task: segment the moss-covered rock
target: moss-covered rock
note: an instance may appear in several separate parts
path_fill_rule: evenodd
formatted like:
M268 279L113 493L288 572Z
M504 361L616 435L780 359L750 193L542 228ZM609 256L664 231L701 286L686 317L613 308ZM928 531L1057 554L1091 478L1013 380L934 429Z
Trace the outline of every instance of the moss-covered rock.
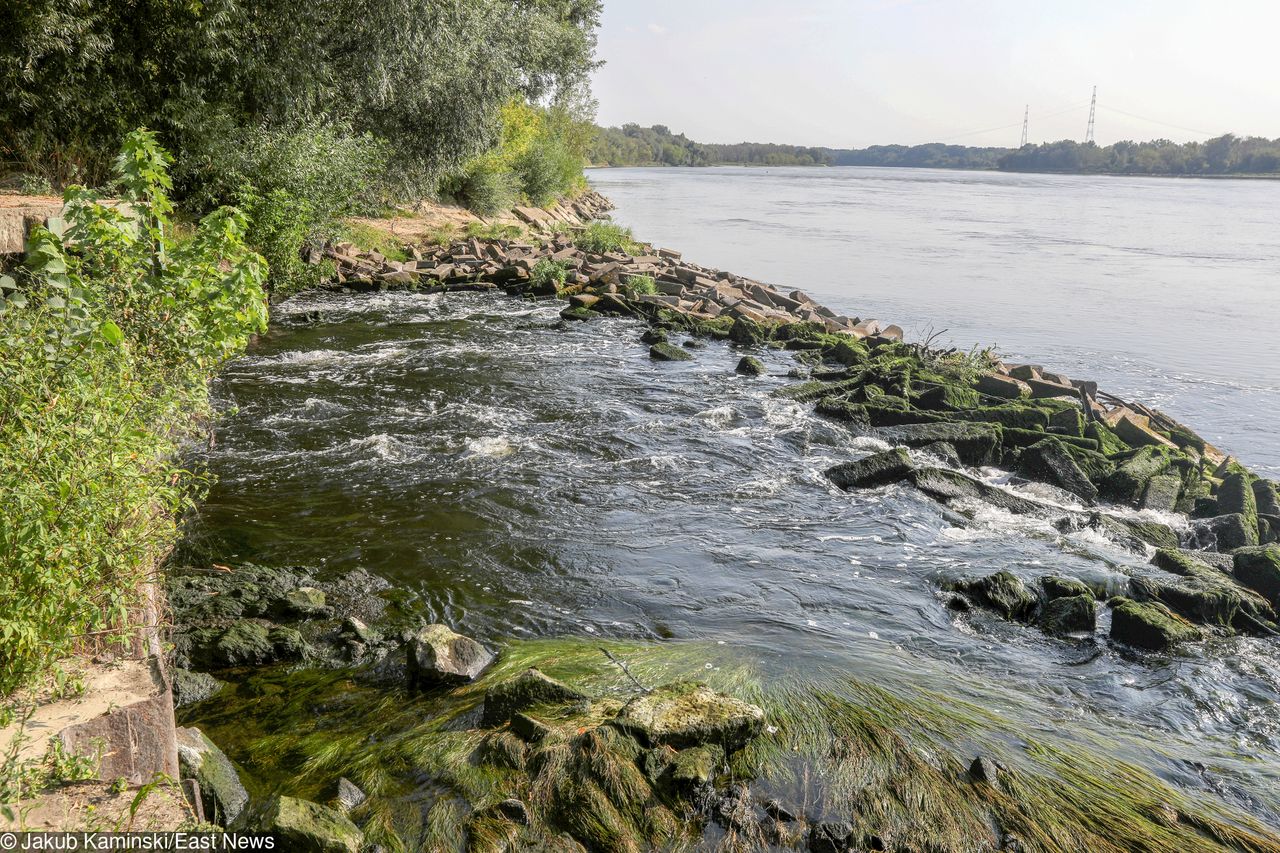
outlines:
M493 727L505 724L514 714L541 705L560 704L586 701L588 697L583 693L558 680L551 678L535 668L529 668L513 679L495 685L486 690L481 725L485 727Z
M926 466L917 468L911 472L910 479L917 488L934 498L946 502L959 499L974 499L983 501L1015 514L1032 514L1044 509L1041 505L981 481L957 471Z
M937 423L909 425L882 429L880 435L884 440L912 447L921 447L939 441L951 444L966 464L976 466L993 465L999 461L1002 431L1001 426L993 424L964 422L966 423Z
M1138 502L1139 508L1167 512L1175 511L1181 494L1183 483L1182 478L1172 473L1165 473L1154 477L1149 481Z
M197 728L178 727L175 732L181 779L192 779L197 783L205 820L223 827L231 826L240 816L249 802L249 795L229 758Z
M1043 432L1048 427L1049 419L1048 415L1044 410L1029 405L1015 404L983 407L952 413L953 419L997 423L1005 427Z
M824 360L848 366L852 366L865 363L869 357L869 351L863 343L845 337L832 344L824 344L821 349Z
M1104 482L1100 491L1102 496L1115 502L1130 505L1136 505L1153 477L1162 474L1170 468L1170 457L1164 449L1153 447L1144 447L1130 453L1124 458L1115 460L1118 467Z
M770 337L768 329L760 323L745 317L735 317L728 333L729 340L740 345L749 346L762 346Z
M993 610L1010 619L1025 621L1031 617L1038 604L1038 598L1018 577L1007 571L1001 571L988 576L974 580L964 580L955 582L951 587L956 591L966 594L976 602Z
M710 784L725 765L725 750L717 744L708 744L682 750L677 753L671 768L671 780L680 786L699 787Z
M1257 526L1250 526L1249 521L1244 515L1236 513L1196 519L1192 525L1193 536L1200 543L1200 547L1213 548L1222 552L1229 552L1241 548L1259 545Z
M583 322L591 320L594 316L592 311L585 307L575 306L570 306L561 310L559 315L563 320Z
M1131 448L1105 424L1098 421L1092 421L1084 428L1084 436L1097 441L1099 451L1105 455L1110 456L1126 452Z
M1093 597L1093 593L1089 586L1076 579L1057 576L1048 576L1041 578L1040 582L1048 600L1066 597L1081 596Z
M979 405L979 394L971 388L959 384L939 382L927 385L917 383L915 405L923 409L949 411L972 409Z
M1088 504L1092 504L1097 498L1098 490L1076 463L1074 457L1067 451L1062 443L1052 438L1048 438L1023 450L1018 463L1018 473L1029 479L1048 483L1075 494Z
M825 475L839 488L846 490L871 487L896 482L906 478L915 469L908 453L904 448L895 448L890 450L876 453L861 459L839 464L827 469Z
M650 348L649 353L651 359L659 361L688 361L693 359L693 356L683 349L664 342L654 343Z
M1233 555L1233 574L1238 581L1261 595L1275 608L1280 610L1280 546L1275 545L1245 547L1235 551Z
M1280 516L1280 494L1275 483L1267 480L1257 479L1252 482L1252 490L1254 494L1256 511L1261 515Z
M1003 440L1006 445L1016 447L1028 447L1045 439L1047 433L1036 430L1029 430L1007 427L1003 431ZM1058 441L1071 446L1093 451L1098 451L1097 442L1092 439L1060 434L1053 434Z
M864 404L856 403L841 397L825 397L819 401L815 409L816 414L835 420L870 427L870 420L868 410Z
M310 801L290 797L273 796L255 816L252 827L258 831L274 834L281 845L281 849L303 853L359 853L363 845L363 833L347 818L336 810Z
M757 706L714 691L702 684L691 682L678 682L657 688L628 702L612 721L620 729L633 733L651 745L667 745L678 749L715 743L731 750L742 746L761 732L764 724L764 711Z
M1257 545L1258 508L1252 484L1253 478L1247 474L1233 472L1224 477L1217 493L1218 506L1220 514L1237 514L1243 517L1246 530L1252 530L1254 535L1250 539L1249 545Z
M745 356L740 359L735 369L736 373L748 376L760 376L765 374L766 370L765 365L758 359L752 356Z
M1180 643L1199 639L1200 633L1194 626L1161 604L1154 602L1140 602L1126 598L1116 598L1109 602L1112 612L1111 638L1121 643L1150 651L1165 651Z
M1093 632L1096 626L1096 614L1095 601L1091 593L1087 593L1054 598L1047 602L1042 609L1037 620L1038 625L1047 633L1056 636Z

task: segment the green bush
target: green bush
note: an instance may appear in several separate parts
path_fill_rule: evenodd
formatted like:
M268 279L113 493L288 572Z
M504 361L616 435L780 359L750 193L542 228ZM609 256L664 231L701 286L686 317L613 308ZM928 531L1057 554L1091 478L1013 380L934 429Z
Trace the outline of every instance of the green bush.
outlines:
M573 188L582 175L582 158L569 151L562 140L556 137L543 136L537 140L515 159L513 166L523 194L535 205L546 206Z
M582 250L595 253L618 252L634 255L641 251L642 246L634 240L631 230L613 223L595 222L585 227L574 239L575 245Z
M554 284L557 290L561 289L565 284L567 277L567 266L562 262L543 257L532 267L530 283L536 289L544 287L548 284Z
M472 161L460 174L442 181L441 191L444 196L451 198L479 215L489 216L511 208L518 201L519 193L518 180L497 157L484 156Z
M628 278L626 285L637 294L643 294L652 295L657 293L656 281L652 276L646 275L633 275Z
M68 229L63 240L41 227L32 233L24 266L15 278L0 278L0 490L5 496L0 539L0 696L29 683L81 641L121 639L140 614L142 588L176 538L176 521L200 481L176 464L179 443L196 433L195 416L207 411L207 379L219 363L240 351L252 333L266 329L265 262L245 245L246 219L236 208L220 208L203 219L188 240L176 242L170 224L168 161L150 133L141 130L129 135L117 164L122 195L134 215L100 204L93 194L76 187L66 191Z

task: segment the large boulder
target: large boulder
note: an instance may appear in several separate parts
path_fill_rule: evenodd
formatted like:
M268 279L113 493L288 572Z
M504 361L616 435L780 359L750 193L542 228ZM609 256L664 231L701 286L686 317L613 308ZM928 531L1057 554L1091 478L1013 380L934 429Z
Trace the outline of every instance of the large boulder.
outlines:
M825 474L837 487L846 490L871 487L901 481L915 469L906 448L895 448L856 460L839 464L828 469Z
M518 676L489 688L485 694L484 707L481 723L485 727L494 727L504 724L515 714L540 705L559 704L584 701L589 698L583 693L561 682L546 675L536 668L529 668Z
M1091 594L1083 594L1054 598L1046 603L1039 614L1038 623L1044 632L1057 636L1063 636L1080 633L1092 633L1096 626L1095 600Z
M1138 503L1139 508L1168 512L1172 512L1176 509L1183 486L1182 478L1171 472L1153 477L1146 486Z
M345 816L335 809L302 799L277 795L271 798L254 817L252 828L259 832L273 834L280 845L280 849L298 853L359 853L364 843L363 833Z
M1243 517L1243 521L1246 531L1247 545L1258 545L1257 531L1258 523L1258 510L1256 498L1250 476L1240 472L1233 472L1225 476L1218 490L1217 499L1220 514L1237 514Z
M1118 503L1134 505L1139 501L1152 478L1169 470L1170 460L1166 450L1148 446L1129 453L1127 457L1117 461L1117 469L1103 482L1101 492L1102 496Z
M1233 557L1234 568L1233 573L1238 581L1261 595L1275 608L1280 609L1280 545L1268 545L1242 548L1234 552Z
M229 758L197 728L180 728L175 729L180 777L196 781L205 820L223 827L229 826L239 818L249 801L249 796Z
M1242 514L1233 513L1193 520L1191 527L1193 539L1203 548L1213 548L1222 552L1234 551L1239 548L1259 545L1256 526L1250 526L1248 518Z
M959 472L941 468L921 467L911 471L910 478L915 486L932 497L945 502L967 498L981 500L1016 514L1031 514L1045 508L1033 501L1028 500Z
M1252 484L1252 490L1254 494L1256 510L1260 515L1280 516L1280 494L1275 483L1267 480L1257 479Z
M757 706L714 691L704 685L691 682L678 682L657 688L628 702L612 721L617 727L634 734L652 746L665 745L678 749L716 743L730 751L741 747L761 732L764 725L764 711Z
M966 594L979 603L999 613L1007 618L1022 621L1029 619L1038 604L1038 598L1018 577L1007 571L1001 571L979 579L958 581L951 585L953 589Z
M999 462L1002 432L1000 425L975 422L943 422L907 425L885 428L878 431L878 436L891 443L914 447L921 447L941 440L952 445L966 464L976 466L993 465Z
M1048 438L1023 450L1019 458L1018 473L1029 479L1048 483L1075 494L1087 504L1093 504L1099 491L1076 463L1073 457L1060 442L1052 438Z
M421 629L407 645L407 669L410 685L431 686L439 684L460 684L475 680L494 659L495 655L473 639L459 634L442 624L434 624Z
M1173 613L1164 605L1154 602L1140 602L1125 598L1118 598L1111 601L1112 615L1111 638L1117 641L1138 648L1154 651L1166 651L1178 643L1197 639L1201 636L1195 626Z
M654 344L650 347L649 354L651 359L659 361L686 361L693 360L693 356L684 349L665 342L659 342Z
M738 363L735 369L736 373L748 376L760 376L765 374L766 370L765 365L758 359L752 356L743 356Z

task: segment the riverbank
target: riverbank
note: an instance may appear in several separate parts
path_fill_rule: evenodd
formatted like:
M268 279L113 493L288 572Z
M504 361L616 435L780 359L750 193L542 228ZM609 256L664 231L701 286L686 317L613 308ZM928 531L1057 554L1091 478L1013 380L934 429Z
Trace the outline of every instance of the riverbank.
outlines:
M1010 751L1003 738L1030 740L1022 725L1006 730L979 707L910 691L896 683L891 695L847 674L771 684L734 651L689 642L583 643L566 636L533 644L488 636L480 662L500 644L497 666L467 687L421 691L423 625L435 612L395 592L375 563L372 575L233 565L230 573L194 562L173 593L185 630L178 646L190 665L213 670L232 684L186 711L268 791L325 800L344 778L369 797L349 814L377 840L459 838L465 828L481 847L544 842L563 831L591 849L619 849L682 837L749 846L764 837L782 845L840 850L875 839L891 848L931 843L950 850L1016 842L1028 849L1121 849L1138 845L1276 849L1266 827L1249 817L1163 785L1143 771L1040 731L1032 746ZM737 378L727 369L721 382L772 382L785 405L813 405L845 436L844 460L827 474L839 487L874 487L904 479L962 516L986 507L1090 533L1145 560L1155 540L1168 549L1138 578L1109 578L969 576L937 586L939 614L988 611L1070 648L1100 643L1143 658L1152 644L1173 655L1207 653L1214 638L1269 629L1273 605L1246 588L1255 550L1227 571L1217 555L1173 550L1201 544L1196 523L1158 514L1157 502L1202 498L1199 514L1220 518L1249 480L1209 447L1155 413L1109 400L1089 384L1037 368L908 346L859 320L825 316L813 303L745 279L688 264L672 252L584 252L566 235L549 234L544 245L518 238L419 248L411 270L348 247L332 247L351 300L484 298L483 290L527 296L538 311L537 291L567 295L560 336L597 323L643 339L656 365L698 364L727 341L745 374L788 361L795 378ZM656 754L652 736L608 721L651 688L683 675L759 708L768 727L722 753L692 740ZM487 710L528 665L560 682L519 710L520 720L495 719ZM334 346L335 321L319 300L288 315L290 329L318 328ZM436 799L423 815L413 806L424 776L462 802ZM592 768L587 787L570 791L555 784L566 767ZM869 787L842 788L838 769L849 764L873 780ZM888 806L906 785L925 808L902 812ZM1026 483L1004 484L991 472L996 463L1021 472ZM908 446L850 460L850 447ZM934 759L919 764L916 749L927 736Z

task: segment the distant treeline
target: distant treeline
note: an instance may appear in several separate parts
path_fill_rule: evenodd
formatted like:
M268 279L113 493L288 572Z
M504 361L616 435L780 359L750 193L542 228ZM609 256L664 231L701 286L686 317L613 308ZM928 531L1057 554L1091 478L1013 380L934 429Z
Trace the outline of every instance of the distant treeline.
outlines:
M800 166L882 166L1046 172L1195 175L1280 173L1280 141L1257 137L1243 138L1228 134L1203 142L1176 143L1165 139L1144 142L1122 141L1106 146L1067 140L1019 148L975 147L937 143L912 146L882 145L859 149L840 149L761 143L718 144L698 143L661 125L645 128L633 123L617 128L600 128L588 153L592 164L616 166L698 166L727 165Z

